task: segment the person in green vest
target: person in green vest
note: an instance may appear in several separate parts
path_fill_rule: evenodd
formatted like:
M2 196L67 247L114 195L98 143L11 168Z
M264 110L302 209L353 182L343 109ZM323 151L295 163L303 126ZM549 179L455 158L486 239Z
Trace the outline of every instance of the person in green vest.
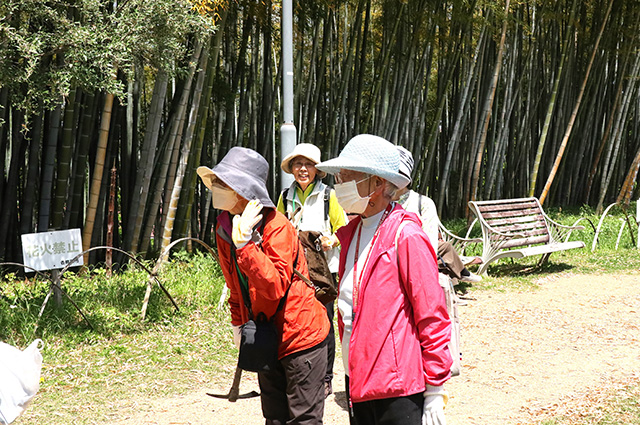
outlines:
M320 162L321 154L319 148L312 144L303 143L296 145L293 151L282 160L281 168L285 173L292 174L295 180L288 188L282 191L277 204L277 209L289 218L298 231L317 231L322 233L321 239L322 245L327 261L335 285L339 262L339 242L335 234L336 230L343 226L346 222L346 216L335 195L335 191L321 181L327 174L316 169L315 165ZM325 397L332 393L333 364L335 357L335 335L333 323L334 309L334 300L325 305L331 326L328 338L328 355L327 372L325 376Z

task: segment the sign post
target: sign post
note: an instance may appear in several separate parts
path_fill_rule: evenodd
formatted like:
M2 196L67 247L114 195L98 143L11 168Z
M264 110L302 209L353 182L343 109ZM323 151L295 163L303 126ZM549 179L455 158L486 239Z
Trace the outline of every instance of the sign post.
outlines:
M59 277L59 270L65 267L72 261L74 266L79 266L83 265L83 257L78 255L82 253L82 246L81 233L80 229L71 229L67 230L25 234L21 235L23 254L23 262L25 266L25 272L30 272L34 269L39 271L48 270L52 270L52 277L54 284L54 297L58 306L61 306L62 295L60 291Z
M281 19L282 37L282 57L283 75L282 79L283 89L283 122L280 128L281 142L281 154L280 161L294 149L297 142L297 132L294 122L293 69L293 0L282 0L282 15ZM291 174L281 172L281 190L289 186L294 180Z

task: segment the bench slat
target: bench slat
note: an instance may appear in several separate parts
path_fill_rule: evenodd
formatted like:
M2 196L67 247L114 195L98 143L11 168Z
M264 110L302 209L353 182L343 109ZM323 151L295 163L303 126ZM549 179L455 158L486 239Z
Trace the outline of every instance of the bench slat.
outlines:
M514 237L524 236L524 237L541 235L542 234L548 234L548 231L546 227L533 227L526 228L511 226L505 226L497 229L499 232L508 234Z
M477 205L479 210L484 214L485 213L493 212L498 211L504 211L524 209L534 209L538 211L540 210L536 202L523 202L521 203L493 204L489 205Z
M549 237L548 233L543 235L535 236L531 237L519 238L511 239L506 242L502 245L501 244L501 249L508 248L516 247L527 246L535 244L545 243L545 244L549 241Z
M487 220L497 218L510 217L539 216L543 216L539 209L527 209L525 210L518 210L482 213L482 216Z
M546 223L542 215L535 216L527 216L511 218L499 218L486 220L488 224L492 227L496 227L501 226L507 224L513 224L524 223L522 224L531 223L538 223L546 227Z
M491 200L473 201L474 204L483 206L488 205L499 205L519 203L526 202L536 202L538 198L532 197L525 198L519 198L507 199Z

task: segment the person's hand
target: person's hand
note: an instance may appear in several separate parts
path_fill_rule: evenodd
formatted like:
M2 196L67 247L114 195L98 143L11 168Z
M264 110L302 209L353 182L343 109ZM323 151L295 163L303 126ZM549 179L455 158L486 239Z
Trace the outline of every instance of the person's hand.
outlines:
M232 325L233 335L233 340L234 344L238 349L240 348L241 338L241 326Z
M319 237L321 238L320 239L323 251L327 251L331 249L336 246L339 242L337 237L335 235L331 235L327 236L323 235Z
M259 223L262 218L260 212L263 207L259 200L251 200L246 206L241 216L237 215L233 218L232 238L233 242L237 249L244 247L251 239L254 227Z
M447 393L442 386L433 386L427 385L427 389L423 394L425 398L422 419L422 425L446 425L446 421L444 413L444 409L447 403L448 399Z

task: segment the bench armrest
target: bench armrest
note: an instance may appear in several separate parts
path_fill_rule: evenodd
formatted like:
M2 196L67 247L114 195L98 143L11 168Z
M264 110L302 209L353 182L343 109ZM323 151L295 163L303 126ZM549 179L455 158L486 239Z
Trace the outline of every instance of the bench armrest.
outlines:
M541 209L543 215L549 226L550 231L552 236L554 240L567 242L569 239L573 230L585 230L585 227L581 225L576 224L582 220L582 218L578 219L572 226L563 225L553 220Z
M440 232L446 234L448 238L453 239L462 243L468 244L471 243L482 243L482 239L480 238L469 238L458 236L451 232L442 225L440 223L439 228Z
M468 238L459 236L454 234L444 227L442 223L438 223L438 227L440 234L441 239L445 241L450 243L455 249L458 252L462 255L465 253L466 247L470 244L478 243L482 243L484 241L480 238Z

